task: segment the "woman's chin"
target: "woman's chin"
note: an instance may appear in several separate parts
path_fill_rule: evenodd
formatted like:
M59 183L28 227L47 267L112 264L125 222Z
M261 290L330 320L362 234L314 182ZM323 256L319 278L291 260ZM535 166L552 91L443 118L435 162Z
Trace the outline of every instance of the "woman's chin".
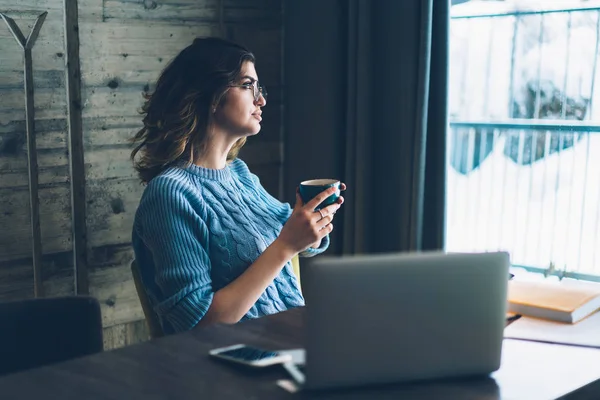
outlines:
M259 124L256 128L249 131L248 135L251 136L257 135L260 131L261 130L261 126Z
M261 127L258 123L252 126L247 126L242 129L237 130L237 134L243 137L247 137L256 135L261 131Z

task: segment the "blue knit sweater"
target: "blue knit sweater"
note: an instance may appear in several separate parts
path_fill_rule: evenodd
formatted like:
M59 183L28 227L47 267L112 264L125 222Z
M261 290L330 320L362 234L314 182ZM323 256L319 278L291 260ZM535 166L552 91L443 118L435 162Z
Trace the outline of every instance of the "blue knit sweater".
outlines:
M170 168L149 182L144 192L135 216L132 237L134 253L141 271L142 281L151 303L159 317L165 333L179 332L193 328L206 313L216 292L234 280L246 270L277 237L292 211L289 203L281 203L267 192L241 159L237 159L220 170L202 168L194 165L186 168ZM255 318L305 304L291 264L288 263L242 319ZM326 236L318 249L309 248L300 256L312 256L325 250L330 242Z

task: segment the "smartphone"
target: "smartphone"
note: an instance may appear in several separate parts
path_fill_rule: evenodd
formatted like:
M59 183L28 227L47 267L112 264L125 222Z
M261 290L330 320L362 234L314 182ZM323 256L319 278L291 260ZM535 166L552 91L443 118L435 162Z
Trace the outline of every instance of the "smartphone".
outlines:
M243 344L237 344L230 346L221 348L217 348L209 351L209 355L213 357L246 365L254 367L265 367L273 365L286 363L292 361L292 355L283 353L276 351L271 351Z

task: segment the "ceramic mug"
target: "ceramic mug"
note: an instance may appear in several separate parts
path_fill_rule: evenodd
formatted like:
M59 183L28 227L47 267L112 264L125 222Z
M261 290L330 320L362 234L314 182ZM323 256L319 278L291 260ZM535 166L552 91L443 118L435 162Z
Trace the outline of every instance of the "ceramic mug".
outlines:
M340 196L340 181L333 179L314 179L312 180L307 180L300 183L299 188L300 196L305 204L308 202L320 193L331 187L337 187L335 193L328 197L314 209L318 210L334 203L335 203Z

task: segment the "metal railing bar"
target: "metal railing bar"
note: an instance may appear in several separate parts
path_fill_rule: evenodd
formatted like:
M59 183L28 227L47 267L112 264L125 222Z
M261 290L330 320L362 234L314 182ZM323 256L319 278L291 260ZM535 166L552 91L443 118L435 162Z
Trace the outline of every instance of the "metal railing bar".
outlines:
M542 159L546 159L550 152L551 136L549 132L545 132L544 152ZM545 198L546 194L546 180L548 171L548 167L547 163L543 163L543 168L542 175L543 173L542 184L542 191L541 198ZM537 251L538 259L540 258L542 239L542 233L544 232L543 225L542 225L539 230L537 245ZM544 220L544 207L539 207L540 222Z
M490 18L515 16L516 17L532 15L540 15L573 12L600 11L600 7L580 6L582 7L571 7L558 9L540 10L516 10L493 13L484 13L486 12L469 14L455 14L450 16L451 21L452 20L481 18Z
M524 228L526 237L531 237L530 232L530 212L532 195L533 181L533 170L535 162L538 135L534 132L531 136L531 146L529 152L530 162L528 166L529 172L529 183L527 192L526 209L524 220ZM522 240L522 246L524 257L526 257L527 253L531 249L531 245L526 240Z
M513 35L511 41L512 41L511 54L510 76L509 89L509 102L508 107L509 113L508 115L512 117L514 112L514 91L515 71L516 49L518 33L520 18L517 16L514 21L513 28Z
M541 97L541 70L543 55L544 28L544 14L541 14L540 17L539 32L538 43L538 47L539 55L538 53L537 74L537 88L535 97L535 101L533 117L535 119L540 119ZM567 75L565 69L565 82Z
M475 141L477 133L472 127L468 132L467 163L467 171L473 171L475 166L475 161L474 157L475 149ZM475 201L474 198L479 196L469 196L468 201L466 208L466 212L470 227L473 226L473 221L476 220L476 217L473 210L474 207L473 202ZM474 193L473 188L473 183L470 178L467 183L467 193ZM469 233L469 238L471 243L473 243L473 233L472 229Z
M461 84L460 105L460 109L464 110L467 102L466 95L467 91L466 88L466 84L467 80L470 56L471 46L471 41L467 39L466 43L465 54L463 61L463 66L461 72ZM469 38L471 37L471 30L472 28L470 23L468 23L466 37Z
M570 57L571 53L570 51L571 47L570 45L571 37L572 17L572 13L569 13L568 16L567 31L566 46L565 69L564 75L563 86L561 96L562 103L561 106L561 115L562 119L566 119L566 115L567 107L566 108L567 95L566 94L569 74L568 74L570 62Z
M506 188L507 182L507 177L508 163L504 163L502 178L502 188ZM500 208L500 215L503 216L504 214L506 199L506 193L504 190L502 193ZM501 224L499 238L499 242L502 246L504 240L505 234L505 224ZM509 138L504 134L504 140L503 145L506 146L507 141Z
M559 199L558 196L560 186L561 176L559 172L556 177L554 191L554 211L552 220L553 222L551 230L552 234L551 243L551 259L555 259L556 239L556 224L559 217L558 202ZM560 171L563 159L563 153L558 151L557 164L557 171ZM559 144L558 148L561 149L563 148L564 140L564 135L560 135L559 140Z
M556 131L579 132L585 132L596 133L600 132L600 123L592 123L589 121L565 120L515 119L499 120L494 121L490 120L483 121L477 120L457 120L449 122L450 128L490 128L503 129L526 130L539 130Z
M479 151L478 158L478 165L481 166L483 162L484 158L483 157L486 150L487 138L487 129L483 129L480 133ZM477 221L480 214L480 211L482 200L480 195L476 196L475 195L474 204L472 208L473 219ZM476 236L474 241L479 248L480 244L480 241L483 236L479 230L479 224L477 224ZM482 193L482 174L478 174L477 185L477 193Z
M600 282L600 275L587 274L569 271L550 271L546 268L537 267L514 264L512 264L512 268L519 268L524 270L528 272L538 273L543 274L549 276L555 276L561 278L567 278L590 281Z
M574 238L572 237L575 235L569 235L571 224L573 219L572 217L573 209L572 207L574 202L573 197L576 191L571 189L569 192L567 207L567 217L566 230L564 231L563 246L564 255L565 259L568 259L568 252ZM568 154L571 158L571 177L570 181L573 182L574 181L574 177L576 161L575 152L569 152ZM574 134L571 134L573 142L574 144L576 139ZM577 269L580 266L576 266ZM578 239L581 240L581 237Z
M514 182L515 188L516 198L512 201L516 201L517 205L516 210L514 213L514 220L513 227L514 227L511 240L511 244L510 248L515 250L519 241L520 223L519 214L519 210L521 210L521 205L522 197L519 189L520 183L518 179ZM521 166L523 165L523 161L525 145L525 135L523 130L520 130L518 134L517 165Z
M586 194L586 191L584 191L582 198L580 223L579 236L579 246L577 254L577 267L579 270L581 259L581 254L583 246L583 229L585 221ZM586 137L586 156L584 173L583 182L583 187L586 188L588 184L588 170L589 166L590 146L590 137L589 133Z
M489 108L489 96L490 90L489 90L491 75L491 71L492 49L494 48L495 28L496 23L492 22L491 27L488 31L489 33L488 37L488 41L489 45L487 51L487 59L485 69L486 79L485 77L484 94L485 92L483 107L483 115L487 115Z
M500 137L500 133L495 129L492 130L493 133L492 144L492 149L496 148L496 144ZM496 190L489 196L489 205L488 210L492 210L492 205L494 200L498 194ZM487 244L490 236L491 224L487 224L486 235L486 239L485 243ZM492 163L491 167L492 173L491 171L492 176L496 176L497 163ZM490 181L490 186L496 187L492 181Z

